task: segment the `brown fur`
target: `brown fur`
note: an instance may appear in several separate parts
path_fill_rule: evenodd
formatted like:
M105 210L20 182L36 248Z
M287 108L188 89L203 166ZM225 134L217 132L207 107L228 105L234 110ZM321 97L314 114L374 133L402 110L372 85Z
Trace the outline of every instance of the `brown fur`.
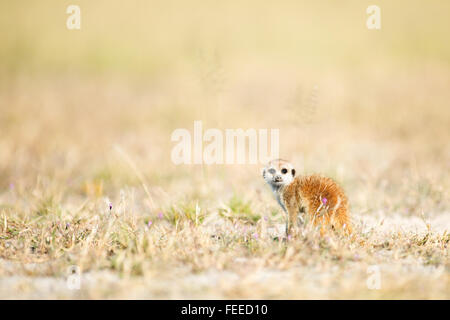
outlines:
M296 222L298 213L304 213L307 219L316 225L320 224L322 234L326 226L331 226L345 231L348 233L352 233L348 211L348 200L343 190L330 178L317 175L296 177L292 183L284 187L282 191L282 198L288 212L288 233L290 234ZM327 199L325 204L323 198Z

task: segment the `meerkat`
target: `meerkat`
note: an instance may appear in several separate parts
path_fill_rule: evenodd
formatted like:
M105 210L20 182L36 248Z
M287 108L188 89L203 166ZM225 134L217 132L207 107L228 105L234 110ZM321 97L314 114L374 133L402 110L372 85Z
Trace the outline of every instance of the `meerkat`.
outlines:
M347 198L343 190L335 181L330 178L315 174L307 176L296 176L296 171L292 164L285 160L279 159L270 161L263 169L262 174L264 179L271 187L276 199L283 210L287 215L286 232L287 236L291 235L293 231L297 232L299 223L302 223L307 219L315 225L320 225L320 232L323 235L327 227L341 230L348 234L352 232L350 222Z

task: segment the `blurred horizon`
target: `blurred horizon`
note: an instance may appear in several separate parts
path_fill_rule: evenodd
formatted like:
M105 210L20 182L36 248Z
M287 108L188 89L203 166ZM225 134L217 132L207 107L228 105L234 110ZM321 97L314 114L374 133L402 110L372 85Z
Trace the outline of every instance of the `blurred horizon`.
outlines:
M442 1L431 1L424 5L419 1L377 1L381 9L382 25L380 30L370 30L365 26L368 15L365 11L371 2L343 1L338 5L331 1L310 2L304 1L261 2L253 1L228 1L224 3L213 3L206 1L194 1L187 3L179 1L154 1L132 0L125 4L119 1L25 1L13 1L0 1L0 33L1 49L0 54L2 75L19 73L78 74L115 73L150 77L185 72L195 72L200 59L220 59L223 68L235 70L246 64L256 65L262 63L283 68L301 68L321 74L329 70L376 73L383 65L400 72L409 69L438 66L448 68L450 63L450 45L446 39L446 34L449 29L448 15L450 4ZM68 30L66 26L66 9L71 3L81 7L81 30Z

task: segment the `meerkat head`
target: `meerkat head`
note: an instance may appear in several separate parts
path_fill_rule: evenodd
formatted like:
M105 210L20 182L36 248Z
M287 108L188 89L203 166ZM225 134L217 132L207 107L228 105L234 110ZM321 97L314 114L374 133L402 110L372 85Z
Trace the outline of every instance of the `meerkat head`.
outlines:
M295 176L296 172L292 164L285 160L280 159L276 159L271 161L264 167L262 171L262 175L265 180L272 188L272 189L277 190L281 187L290 184L293 180Z

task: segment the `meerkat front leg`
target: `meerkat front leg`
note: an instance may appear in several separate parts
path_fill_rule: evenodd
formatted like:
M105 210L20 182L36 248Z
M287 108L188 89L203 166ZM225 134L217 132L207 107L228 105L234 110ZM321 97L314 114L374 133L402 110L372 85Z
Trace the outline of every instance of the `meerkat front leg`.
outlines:
M283 211L286 215L286 223L285 228L286 238L288 234L289 222L289 214L287 209L279 195L277 195L276 199Z

